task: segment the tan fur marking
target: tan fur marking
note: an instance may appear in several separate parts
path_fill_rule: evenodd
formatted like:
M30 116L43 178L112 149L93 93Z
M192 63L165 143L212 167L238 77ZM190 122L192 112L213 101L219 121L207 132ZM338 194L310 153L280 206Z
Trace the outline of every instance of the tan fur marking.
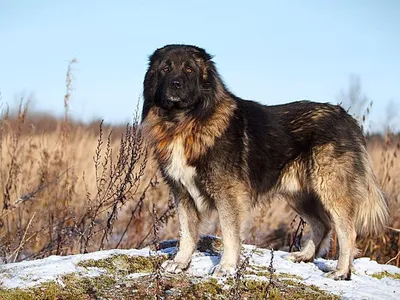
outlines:
M210 118L205 121L200 122L194 118L183 115L178 116L176 122L171 121L167 121L161 116L159 107L152 107L149 112L143 124L143 129L146 135L152 143L158 156L162 161L167 162L171 154L170 149L172 149L171 144L175 143L178 139L183 141L185 155L188 163L195 161L209 149L214 145L215 139L221 136L225 131L228 126L236 106L235 102L230 98L223 98L217 105L216 110Z
M282 173L280 180L280 190L289 192L294 193L299 191L303 189L304 176L305 172L305 168L303 164L297 161L294 161L286 166Z
M308 130L309 128L314 126L315 122L321 119L325 118L329 116L337 113L338 107L324 107L314 110L310 110L300 115L299 115L290 122L294 127L292 128L292 132L300 133L300 132Z

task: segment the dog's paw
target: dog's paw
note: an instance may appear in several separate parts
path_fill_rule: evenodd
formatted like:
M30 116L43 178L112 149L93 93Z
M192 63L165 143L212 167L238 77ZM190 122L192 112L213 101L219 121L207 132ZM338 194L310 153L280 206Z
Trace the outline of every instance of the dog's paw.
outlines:
M216 277L224 277L231 276L235 275L236 271L236 266L232 265L224 264L217 264L212 270L211 274Z
M333 271L332 271L326 274L326 277L329 278L336 280L350 280L351 278L351 272L344 272L337 270Z
M176 274L182 273L188 267L189 263L178 262L174 260L166 260L161 266L161 268L164 272Z
M281 257L288 261L295 262L297 261L297 259L295 255L291 254L286 254L288 255L283 255L285 256Z
M298 263L299 262L311 262L314 260L314 256L312 256L299 252L295 252L293 253L288 254L282 257L284 258L284 259L289 261Z

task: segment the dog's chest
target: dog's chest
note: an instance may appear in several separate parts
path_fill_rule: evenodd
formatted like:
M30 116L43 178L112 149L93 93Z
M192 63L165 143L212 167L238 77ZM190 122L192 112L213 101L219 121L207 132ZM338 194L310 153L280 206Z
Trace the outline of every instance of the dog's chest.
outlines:
M185 154L183 145L181 141L177 141L170 145L170 158L165 170L170 177L183 185L194 200L198 210L202 210L203 202L203 198L196 184L194 179L196 175L196 169L193 167L187 164L187 160Z

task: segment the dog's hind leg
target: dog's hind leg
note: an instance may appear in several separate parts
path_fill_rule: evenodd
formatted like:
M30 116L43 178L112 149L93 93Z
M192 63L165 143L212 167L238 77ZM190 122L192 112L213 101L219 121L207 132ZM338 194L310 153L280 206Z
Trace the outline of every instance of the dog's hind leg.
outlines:
M348 211L337 209L332 209L331 213L339 244L339 254L338 261L336 269L328 274L328 277L337 280L349 280L351 276L351 272L354 255L356 251L356 232L353 218L350 216Z
M290 198L288 202L291 207L310 225L311 231L311 237L305 244L301 251L291 253L285 257L286 259L297 262L306 262L313 261L314 257L325 250L324 248L329 247L329 240L331 228L329 218L324 210L320 201L316 195L307 193L300 193Z
M364 172L360 165L359 156L355 153L343 150L343 145L341 149L335 144L321 146L319 149L316 149L313 157L313 163L314 167L311 173L310 180L313 189L320 198L323 206L332 221L337 235L339 246L339 252L338 261L336 269L328 274L328 277L338 280L349 280L351 276L351 268L353 259L356 252L356 236L357 236L355 224L357 208L361 205L363 186L362 179Z

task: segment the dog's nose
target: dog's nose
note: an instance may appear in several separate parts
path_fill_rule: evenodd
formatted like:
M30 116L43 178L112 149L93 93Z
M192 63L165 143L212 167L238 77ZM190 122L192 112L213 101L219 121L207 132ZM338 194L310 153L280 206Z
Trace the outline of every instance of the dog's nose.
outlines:
M173 80L171 83L171 87L173 87L175 89L180 89L182 85L181 86L181 82L178 80Z

